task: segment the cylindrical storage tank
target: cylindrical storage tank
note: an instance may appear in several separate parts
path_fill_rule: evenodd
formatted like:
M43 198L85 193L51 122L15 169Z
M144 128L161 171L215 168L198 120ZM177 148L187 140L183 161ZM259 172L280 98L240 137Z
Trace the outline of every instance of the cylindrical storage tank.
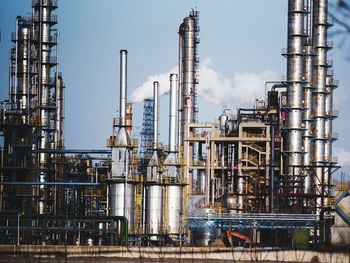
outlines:
M228 119L228 115L224 113L219 116L219 121L220 135L224 136L225 134L226 136L226 126Z
M216 229L210 226L214 225L212 221L209 220L203 224L202 227L192 229L192 242L194 246L208 246L214 242L216 238ZM197 211L198 214L215 214L215 210L210 208L202 208Z
M127 218L130 232L133 232L135 219L135 184L131 182L127 182L127 183L122 181L111 184L109 190L109 198L110 216L124 216ZM126 187L126 192L125 190Z
M235 210L236 212L237 206L237 197L232 195L227 195L225 198L225 204L227 209L230 210Z
M150 185L146 186L145 192L146 202L145 200L146 205L145 212L145 229L147 234L154 235L150 237L150 240L156 241L159 239L158 235L163 233L163 190L161 185L155 185Z
M268 91L268 107L271 108L278 108L278 103L279 105L278 98L279 100L278 96L278 92L276 91Z
M197 189L201 191L203 194L205 191L205 170L203 169L199 170L198 169L197 180Z
M227 126L228 134L231 135L237 133L238 133L238 131L239 125L238 120L230 119L229 121L228 119Z
M167 189L167 233L170 234L180 234L181 217L183 214L183 185L168 185L166 189Z

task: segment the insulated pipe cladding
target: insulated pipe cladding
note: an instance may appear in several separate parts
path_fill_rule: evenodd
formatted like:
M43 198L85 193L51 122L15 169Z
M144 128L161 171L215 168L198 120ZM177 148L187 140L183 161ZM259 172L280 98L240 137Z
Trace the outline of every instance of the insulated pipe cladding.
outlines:
M177 93L176 95L177 89L177 84L178 78L177 74L171 74L170 77L170 92L169 119L169 152L175 152L176 144L176 99Z
M120 50L120 113L120 125L125 127L126 123L125 119L126 115L126 101L127 81L127 50Z

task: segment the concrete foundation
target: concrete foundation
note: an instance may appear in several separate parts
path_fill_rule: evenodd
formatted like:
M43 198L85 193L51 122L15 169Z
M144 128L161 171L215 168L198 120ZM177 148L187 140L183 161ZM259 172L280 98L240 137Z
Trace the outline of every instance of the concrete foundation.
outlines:
M213 259L216 263L223 262L292 262L350 262L350 250L346 252L326 252L295 250L286 251L284 250L274 250L242 249L238 250L229 248L225 248L173 247L137 247L75 246L44 246L24 245L20 246L6 245L0 245L0 262L40 262L42 263L51 262L140 262L208 262Z

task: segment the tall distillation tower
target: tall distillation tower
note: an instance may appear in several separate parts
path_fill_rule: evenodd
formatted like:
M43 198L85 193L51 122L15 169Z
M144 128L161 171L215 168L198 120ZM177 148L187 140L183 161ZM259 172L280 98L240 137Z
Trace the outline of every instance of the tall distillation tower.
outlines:
M179 28L179 70L178 81L179 85L178 92L178 139L177 144L180 158L184 160L188 164L194 157L197 148L194 144L184 140L186 125L197 122L198 120L197 111L198 113L197 102L198 67L199 60L198 56L199 32L199 11L191 10L189 16L184 18L183 22ZM190 184L186 188L187 195L192 191L192 179L195 173L197 176L204 176L204 174L199 171L192 172L185 167L183 171L183 178Z
M64 148L63 126L64 102L64 85L62 76L58 72L58 64L57 57L53 55L54 50L58 50L57 43L58 31L52 27L57 23L57 16L52 14L58 6L57 0L32 0L32 17L16 17L16 31L11 37L15 45L10 52L10 67L9 100L5 102L1 127L4 133L4 160L2 164L5 181L20 182L25 182L29 184L16 187L16 191L11 190L12 186L6 186L5 209L16 207L27 214L40 214L56 212L58 202L54 198L56 189L45 184L58 179L56 170L50 160L53 155L50 151ZM32 181L36 183L31 185Z

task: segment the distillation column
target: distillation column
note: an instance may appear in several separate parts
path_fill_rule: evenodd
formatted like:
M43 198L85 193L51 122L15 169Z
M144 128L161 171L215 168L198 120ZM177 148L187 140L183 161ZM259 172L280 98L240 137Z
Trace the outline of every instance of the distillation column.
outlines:
M325 148L326 136L325 132L326 110L326 96L327 92L326 88L327 68L328 68L327 53L329 48L327 41L327 31L329 26L328 19L328 0L313 0L313 43L315 51L314 64L313 78L315 89L313 97L314 103L314 111L313 113L315 125L315 133L313 157L314 159L315 165L320 166L324 165L329 162L325 158ZM322 198L328 191L328 176L324 169L320 168L316 168L316 177L317 193L322 197L318 199L317 204L318 208L322 208L325 204L326 200ZM324 193L323 189L324 186Z
M4 115L1 120L2 124L9 124L2 127L3 139L4 137L2 153L2 166L12 167L12 169L2 170L1 176L4 181L8 180L13 182L18 181L26 182L31 180L33 168L31 148L33 139L29 118L30 109L29 98L31 75L30 76L31 56L31 20L18 16L16 19L16 32L12 34L11 38L15 45L11 50L10 57L10 79L9 95L10 103L9 108L3 111ZM30 213L33 205L32 190L32 186L28 185L24 185L16 188L9 186L2 186L2 192L4 192L4 208L8 210L12 210L16 209ZM18 169L18 167L24 167L28 169Z
M304 53L303 51L305 38L304 27L304 17L305 13L304 4L304 0L288 0L288 37L287 60L287 79L286 81L288 85L287 90L287 123L285 141L285 150L286 158L285 167L286 177L289 186L294 188L295 186L292 180L294 175L299 175L301 169L297 167L303 164L303 139L302 137L304 129L302 128L302 124L304 108L303 104L304 96L304 69L303 65L304 61Z
M29 112L29 102L30 70L30 56L31 58L30 49L31 44L30 35L31 34L30 27L30 23L24 19L19 16L16 21L17 25L16 51L17 55L17 63L16 68L17 78L16 92L17 98L16 105L16 109L20 110L20 114L22 115L22 119L23 123L28 124Z
M40 182L45 182L49 180L49 168L48 161L50 155L45 150L54 149L55 132L56 98L54 83L51 78L51 68L57 64L56 58L51 56L51 48L56 44L51 35L51 27L57 23L57 16L52 15L52 11L57 7L56 1L50 0L45 1L35 0L33 2L33 18L35 26L35 31L34 38L37 43L37 48L39 59L38 67L39 87L39 93L40 129L39 144L38 149L43 151L39 154L40 174ZM49 212L50 209L48 203L49 189L41 184L40 189L40 198L38 212L41 214Z
M148 165L147 170L147 175L145 185L145 228L146 234L150 235L149 239L153 241L158 241L160 236L163 232L163 188L160 176L159 169L158 146L158 117L159 87L159 82L155 81L153 84L154 114L154 119L153 123L154 127L153 154Z
M198 33L199 29L198 22L198 11L191 11L190 15L185 18L179 29L179 89L178 93L179 103L179 123L178 144L183 146L185 124L190 123L197 122L197 111L198 113L196 102L196 85L198 84L197 71L198 64L197 49L197 45L199 42Z
M132 231L134 227L135 217L135 183L129 175L130 153L130 140L126 128L126 107L127 85L127 50L120 50L120 105L119 112L120 116L118 125L113 126L119 128L117 133L114 133L109 140L109 145L112 149L112 165L109 189L109 215L114 216L124 216L128 219L129 225L129 231Z

